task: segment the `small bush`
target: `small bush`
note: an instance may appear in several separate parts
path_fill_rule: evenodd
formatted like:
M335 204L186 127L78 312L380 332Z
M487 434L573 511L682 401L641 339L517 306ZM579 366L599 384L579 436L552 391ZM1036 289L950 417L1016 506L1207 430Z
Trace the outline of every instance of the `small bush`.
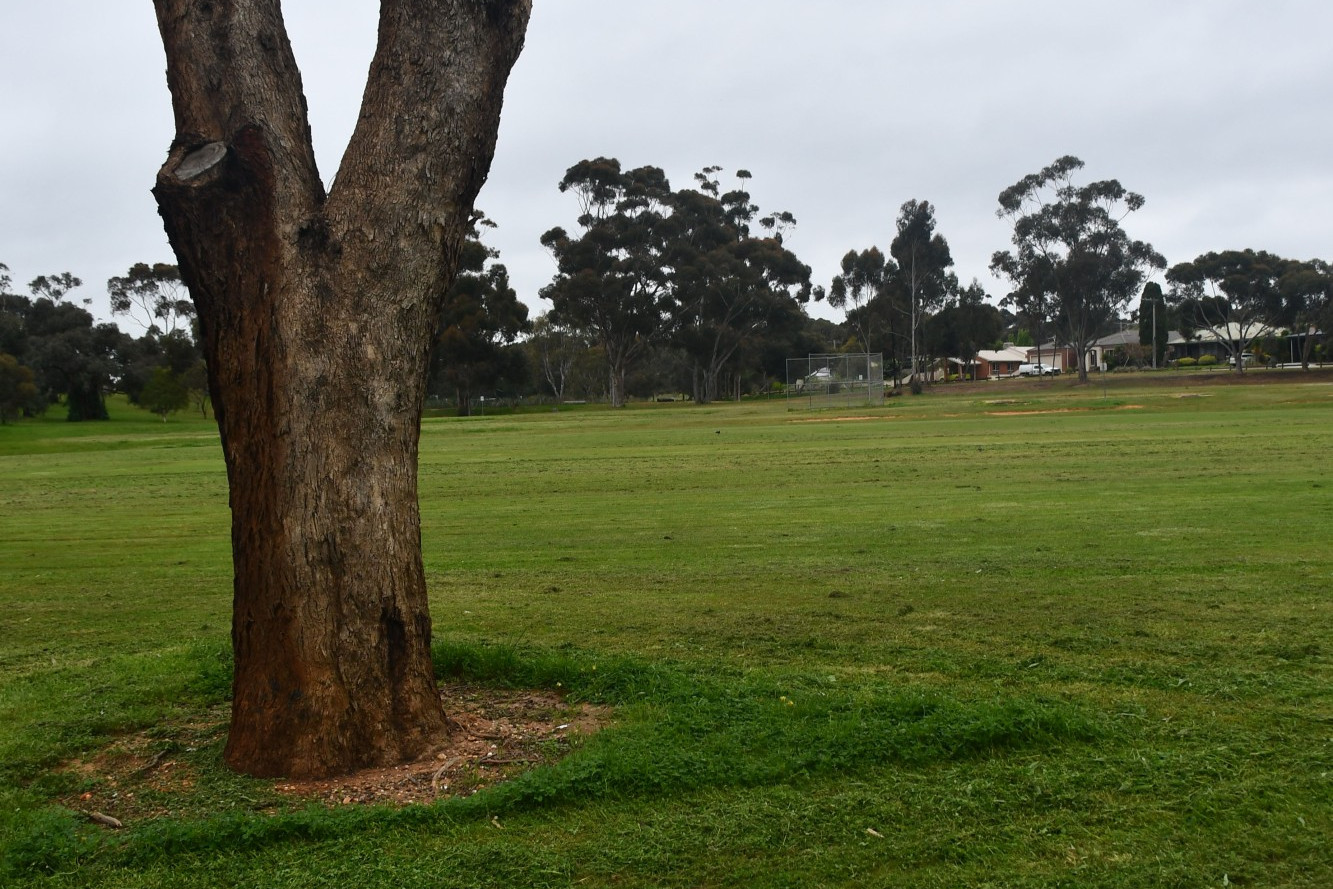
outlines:
M1204 355L1198 359L1197 364L1199 366L1210 366L1215 365L1219 362L1215 355Z
M1178 367L1194 367L1198 362L1197 360L1191 357L1185 357L1178 359L1177 364Z

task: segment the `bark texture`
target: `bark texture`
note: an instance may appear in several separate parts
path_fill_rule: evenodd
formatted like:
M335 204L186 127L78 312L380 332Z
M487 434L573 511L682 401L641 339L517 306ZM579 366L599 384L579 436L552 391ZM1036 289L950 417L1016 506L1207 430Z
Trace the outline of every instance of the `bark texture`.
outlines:
M166 230L198 311L229 478L234 562L234 698L226 759L233 768L257 776L317 777L401 761L422 753L446 727L433 676L417 500L417 445L430 345L440 302L454 276L471 209L493 156L505 80L521 48L531 0L384 0L361 115L334 184L326 194L315 164L302 86L277 0L156 0L177 133L154 190Z

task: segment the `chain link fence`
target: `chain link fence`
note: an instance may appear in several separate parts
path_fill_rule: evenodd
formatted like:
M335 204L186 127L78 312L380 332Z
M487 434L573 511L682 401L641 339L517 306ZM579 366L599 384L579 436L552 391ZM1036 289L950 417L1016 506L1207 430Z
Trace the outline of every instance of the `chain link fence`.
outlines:
M882 405L885 397L883 353L837 353L833 354L813 354L803 358L789 358L786 363L787 373L786 397L789 410L876 405Z

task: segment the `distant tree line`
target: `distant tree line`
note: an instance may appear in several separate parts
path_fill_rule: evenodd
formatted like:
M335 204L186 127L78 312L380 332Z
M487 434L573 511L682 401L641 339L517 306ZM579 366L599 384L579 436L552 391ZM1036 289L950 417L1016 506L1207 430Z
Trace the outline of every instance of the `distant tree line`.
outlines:
M206 374L193 329L194 308L185 294L174 266L135 264L124 277L112 278L107 284L114 314L137 314L148 330L137 339L121 331L115 323L97 322L87 308L89 298L78 304L69 295L84 283L69 272L35 278L27 287L29 295L15 294L8 267L0 263L0 416L7 422L20 417L40 415L53 403L64 404L70 421L107 419L106 396L114 390L164 417L193 403L206 415L208 407Z
M466 416L486 399L592 401L685 397L702 403L781 389L787 358L822 352L882 352L888 380L918 390L948 358L966 368L980 351L1007 343L1069 347L1085 380L1090 343L1108 334L1137 324L1140 346L1124 346L1117 360L1148 366L1165 364L1170 329L1191 340L1207 333L1227 351L1239 373L1250 355L1266 361L1280 351L1275 334L1295 335L1293 350L1302 366L1325 359L1333 323L1333 266L1320 259L1296 260L1253 249L1210 252L1171 266L1151 245L1128 237L1122 223L1146 201L1114 180L1076 184L1083 162L1068 155L1000 192L997 214L1013 225L1012 248L993 254L990 268L1014 288L994 301L976 281L961 285L931 202L915 198L902 203L888 248L849 249L826 289L785 243L797 220L788 212L763 212L750 194L751 173L739 169L728 186L716 165L694 173L689 187L674 189L660 167L625 169L612 157L579 161L557 184L577 208L573 228L552 227L540 239L555 258L557 272L541 293L552 309L532 319L482 232L495 224L477 213L436 326L428 394ZM163 417L188 407L208 415L209 389L193 304L174 265L138 263L106 284L113 314L130 317L146 332L136 338L95 317L70 295L84 284L69 272L34 277L24 295L15 292L8 267L0 263L0 422L39 414L59 402L73 421L106 418L106 394L116 392ZM845 314L841 324L809 316L807 306L822 300ZM1147 279L1162 271L1169 290Z

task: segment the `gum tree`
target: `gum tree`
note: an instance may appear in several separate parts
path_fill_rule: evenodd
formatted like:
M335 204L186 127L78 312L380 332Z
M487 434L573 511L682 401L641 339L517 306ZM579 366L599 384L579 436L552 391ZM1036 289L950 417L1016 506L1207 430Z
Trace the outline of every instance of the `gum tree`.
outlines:
M721 168L709 166L694 176L698 189L683 189L672 196L672 213L666 223L666 258L676 324L675 339L693 363L694 393L697 403L710 403L719 396L722 373L730 366L739 377L739 360L768 337L780 335L800 317L799 308L811 299L810 269L783 245L784 233L797 224L793 214L784 211L761 215L746 187L752 175L746 170L736 171L740 186L724 193L716 177Z
M453 279L474 203L493 156L504 85L523 41L531 0L381 0L377 48L370 66L359 119L331 189L326 191L316 166L302 84L277 0L155 0L177 130L153 192L198 316L230 486L235 577L232 637L235 659L231 729L225 755L230 766L253 775L323 776L415 758L446 729L433 674L417 498L417 450L430 347L442 299Z
M601 157L582 161L569 168L558 186L561 192L571 194L579 201L578 231L572 234L560 226L543 233L541 243L551 251L557 263L557 276L540 294L553 303L549 318L560 325L586 333L603 351L607 365L611 405L620 408L626 403L626 379L629 368L667 331L672 316L667 277L664 267L662 222L671 197L670 185L662 169L649 166L623 171L618 159Z
M865 307L884 292L887 280L896 275L897 269L892 260L888 260L878 248L873 246L862 251L850 250L843 256L840 265L840 273L833 278L828 293L828 305L846 312L846 321L854 327L861 351L872 351L872 341L876 333L874 322L877 317L876 313L865 311Z
M178 329L187 329L195 311L181 280L179 269L174 264L158 263L135 263L124 276L111 277L106 283L113 314L127 314L150 333L170 334Z
M1080 381L1086 382L1088 347L1139 291L1150 269L1165 269L1165 261L1148 243L1130 239L1120 224L1126 216L1144 206L1144 196L1126 190L1117 180L1105 180L1079 186L1072 179L1085 164L1074 156L1064 156L1039 172L1028 175L999 194L997 216L1012 221L1014 250L994 253L990 269L1009 278L1016 288L1009 299L1021 315L1049 315L1059 339L1076 353Z
M1289 264L1279 257L1266 252L1247 249L1207 253L1172 267L1166 277L1172 285L1171 297L1183 324L1194 330L1207 330L1225 348L1236 373L1244 373L1244 355L1255 339L1266 334L1279 322L1282 312L1280 281Z
M914 392L920 390L917 378L919 364L918 341L921 324L927 314L942 305L949 292L957 286L948 269L954 264L947 240L935 230L934 208L928 201L912 199L901 205L896 225L897 233L890 246L890 253L897 265L897 289L905 299L908 324L911 368L910 381Z

